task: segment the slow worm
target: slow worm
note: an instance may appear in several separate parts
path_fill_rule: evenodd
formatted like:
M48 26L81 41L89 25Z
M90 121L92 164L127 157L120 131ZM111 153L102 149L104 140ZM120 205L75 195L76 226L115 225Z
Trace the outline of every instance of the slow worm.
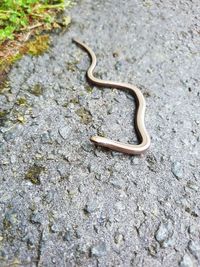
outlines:
M145 152L149 148L150 144L150 138L144 124L145 106L146 106L144 97L141 91L135 86L131 85L127 83L123 83L119 82L102 80L97 78L93 76L93 72L97 63L95 54L92 49L78 39L73 39L74 42L82 47L88 53L91 58L91 64L87 71L87 76L90 82L98 86L108 87L109 88L126 89L130 90L134 95L136 100L137 108L135 123L136 129L138 133L141 142L137 145L128 144L112 140L104 137L97 136L93 136L89 139L96 144L116 151L131 154L141 154Z

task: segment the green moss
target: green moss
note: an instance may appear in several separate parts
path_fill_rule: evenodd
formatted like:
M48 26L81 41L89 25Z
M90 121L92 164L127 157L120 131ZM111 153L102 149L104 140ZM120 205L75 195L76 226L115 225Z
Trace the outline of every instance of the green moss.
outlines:
M14 225L16 225L18 221L17 214L13 212L7 212L5 215L5 216L3 220L3 227L5 231L9 229Z
M3 72L1 76L0 74L0 94L4 94L11 91L10 87L10 83L6 78L6 74L3 74Z
M30 90L30 94L31 93L36 96L39 96L43 94L43 89L40 84L35 84L34 87Z
M93 92L93 88L89 86L86 86L85 88L88 93L92 93Z
M6 73L7 75L8 69L9 71L11 65L16 62L16 61L22 57L22 54L18 52L16 53L12 53L8 56L7 56L0 58L0 74L2 73ZM1 46L0 48L1 50Z
M5 118L6 114L7 116L7 111L3 110L0 110L0 119Z
M40 181L39 177L41 173L42 172L46 169L45 168L41 166L39 166L35 164L34 165L30 167L25 175L25 179L29 180L32 183L36 185L40 185Z
M17 105L21 106L25 106L27 103L27 101L25 97L20 97L22 98L18 98L16 104L17 102Z
M79 99L80 98L76 97L72 99L71 98L70 103L77 104L79 103Z
M11 40L17 38L17 34L21 31L29 31L31 27L37 25L37 27L45 26L49 28L56 22L56 16L58 12L62 10L66 7L71 5L71 1L57 0L56 1L48 0L43 1L39 0L21 0L16 1L10 0L11 1L5 0L0 0L0 18L1 22L0 33L0 43L10 39ZM66 23L70 23L67 20Z
M75 66L77 65L79 61L77 60L72 62L67 62L67 70L71 72L75 72L77 67Z
M3 220L3 226L4 230L8 230L11 226L11 222L5 217Z
M149 91L145 91L144 93L143 91L143 95L147 98L151 96L151 93Z
M114 58L119 57L119 52L118 51L114 51L113 54L113 56Z
M59 24L63 26L64 27L68 27L71 23L71 17L69 16L64 16L62 19L62 20Z
M0 110L0 127L2 127L6 124L5 123L7 120L8 119L7 116L9 112L8 110Z
M76 109L76 113L80 118L82 123L87 125L88 124L92 121L92 117L90 112L86 109L83 107L79 108L77 111Z
M150 0L143 0L143 5L148 8L150 8L153 4L154 3Z
M101 129L98 129L97 132L98 136L105 137L106 137L105 131L104 133Z
M158 167L157 168L158 163L156 157L152 154L150 154L146 156L146 160L148 163L148 167L151 171L156 172Z
M79 104L79 98L77 97L73 97L75 98L70 99L70 101L63 104L62 106L66 108L68 107L70 103L73 103L74 105Z
M38 36L32 41L28 42L24 48L25 49L27 50L27 53L32 55L37 56L42 54L48 50L50 42L49 35L40 35L42 36Z
M19 114L18 113L17 120L17 121L23 124L25 123L25 117L23 115Z
M9 56L7 56L0 58L0 74L5 72L5 73L9 70L10 66L18 60L22 58L23 55L28 54L36 56L40 55L47 51L49 47L50 42L49 35L40 35L42 36L37 36L35 39L25 43L21 44L20 45L17 52L12 51ZM1 45L0 48L1 50Z
M67 108L69 104L67 101L66 103L62 104L62 108L63 107Z
M0 57L0 76L5 73L5 76L8 71L11 65L17 61L17 60L21 59L23 55L28 54L36 56L40 55L47 51L49 47L50 41L49 35L45 34L47 35L42 35L38 36L33 40L29 41L25 43L20 44L17 52L15 50L7 52L5 48L3 48L1 44L0 48L5 52L2 54L9 54L6 56Z

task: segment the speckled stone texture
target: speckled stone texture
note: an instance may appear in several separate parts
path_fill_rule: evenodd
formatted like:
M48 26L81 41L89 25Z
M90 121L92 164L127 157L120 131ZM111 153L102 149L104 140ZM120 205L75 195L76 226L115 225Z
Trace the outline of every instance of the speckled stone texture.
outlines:
M200 266L200 201L199 197L200 181L200 136L200 60L199 1L125 0L83 0L70 10L72 23L68 31L52 36L53 42L49 51L40 57L26 56L14 66L9 75L10 84L7 89L0 97L1 106L0 157L0 266L57 266L61 267L82 266L104 266L193 267ZM85 75L89 62L87 54L71 42L72 37L77 37L91 46L96 53L98 61L96 76L109 80L132 83L138 86L146 96L147 106L145 120L147 128L151 136L152 145L146 154L138 157L125 155L96 147L88 140L91 135L100 134L114 139L133 143L138 142L133 128L134 104L133 97L127 93L113 89L93 87L86 82Z

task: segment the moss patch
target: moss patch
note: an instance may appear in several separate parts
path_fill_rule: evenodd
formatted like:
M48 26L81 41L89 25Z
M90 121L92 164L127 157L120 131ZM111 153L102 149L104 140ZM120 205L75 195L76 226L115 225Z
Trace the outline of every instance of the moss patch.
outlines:
M85 88L88 93L92 93L93 92L93 88L89 86L86 86Z
M75 72L77 67L76 66L79 62L80 61L76 60L72 62L67 62L67 70L71 72Z
M20 97L22 98L18 98L16 104L20 106L25 106L27 103L27 101L25 97Z
M11 226L11 224L9 220L6 219L8 218L4 218L3 222L3 226L4 230L6 230L10 228Z
M36 185L40 185L41 183L39 178L41 173L45 170L45 168L41 166L39 166L35 164L34 165L30 167L25 175L25 179L30 181L32 183Z
M25 49L27 49L27 53L32 55L37 56L42 54L46 51L48 50L50 41L49 36L50 35L41 35L43 36L38 36L34 39L36 40L31 41L26 44Z
M7 117L9 112L8 110L0 110L0 127L3 127L4 126L6 121L7 121Z
M87 125L88 124L92 121L92 117L90 112L86 109L83 107L79 108L77 111L76 109L76 113L80 118L82 123Z
M43 94L43 89L41 85L39 84L38 84L34 85L34 86L30 91L30 93L36 96L39 96Z
M23 124L25 123L25 117L22 115L18 114L17 119L17 121Z
M97 132L98 136L105 137L106 137L106 136L105 132L100 129L98 129Z
M73 103L75 106L75 104L79 104L79 98L77 97L73 98L70 100L70 103Z
M6 73L4 72L5 73L0 73L0 94L4 94L9 92L11 91L10 88L10 83L7 79Z
M35 56L40 55L47 51L49 47L50 41L49 35L45 34L47 35L44 35L36 36L35 39L29 41L25 43L20 44L18 47L16 47L14 51L6 56L6 55L2 57L0 55L0 79L2 75L2 81L5 76L6 78L6 73L9 69L9 68L13 63L22 58L23 55L28 54L33 55ZM5 51L4 51L5 53L7 52ZM0 47L1 49L1 45Z

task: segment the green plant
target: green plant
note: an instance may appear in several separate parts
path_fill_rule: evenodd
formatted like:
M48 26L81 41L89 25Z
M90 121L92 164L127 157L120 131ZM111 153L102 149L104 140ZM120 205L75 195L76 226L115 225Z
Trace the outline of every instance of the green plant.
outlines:
M46 24L47 25L53 23L55 18L55 11L57 12L64 9L65 5L69 5L70 1L65 4L63 0L4 0L0 1L0 41L1 43L8 39L14 40L15 34L21 31L23 32L28 30L34 27Z

